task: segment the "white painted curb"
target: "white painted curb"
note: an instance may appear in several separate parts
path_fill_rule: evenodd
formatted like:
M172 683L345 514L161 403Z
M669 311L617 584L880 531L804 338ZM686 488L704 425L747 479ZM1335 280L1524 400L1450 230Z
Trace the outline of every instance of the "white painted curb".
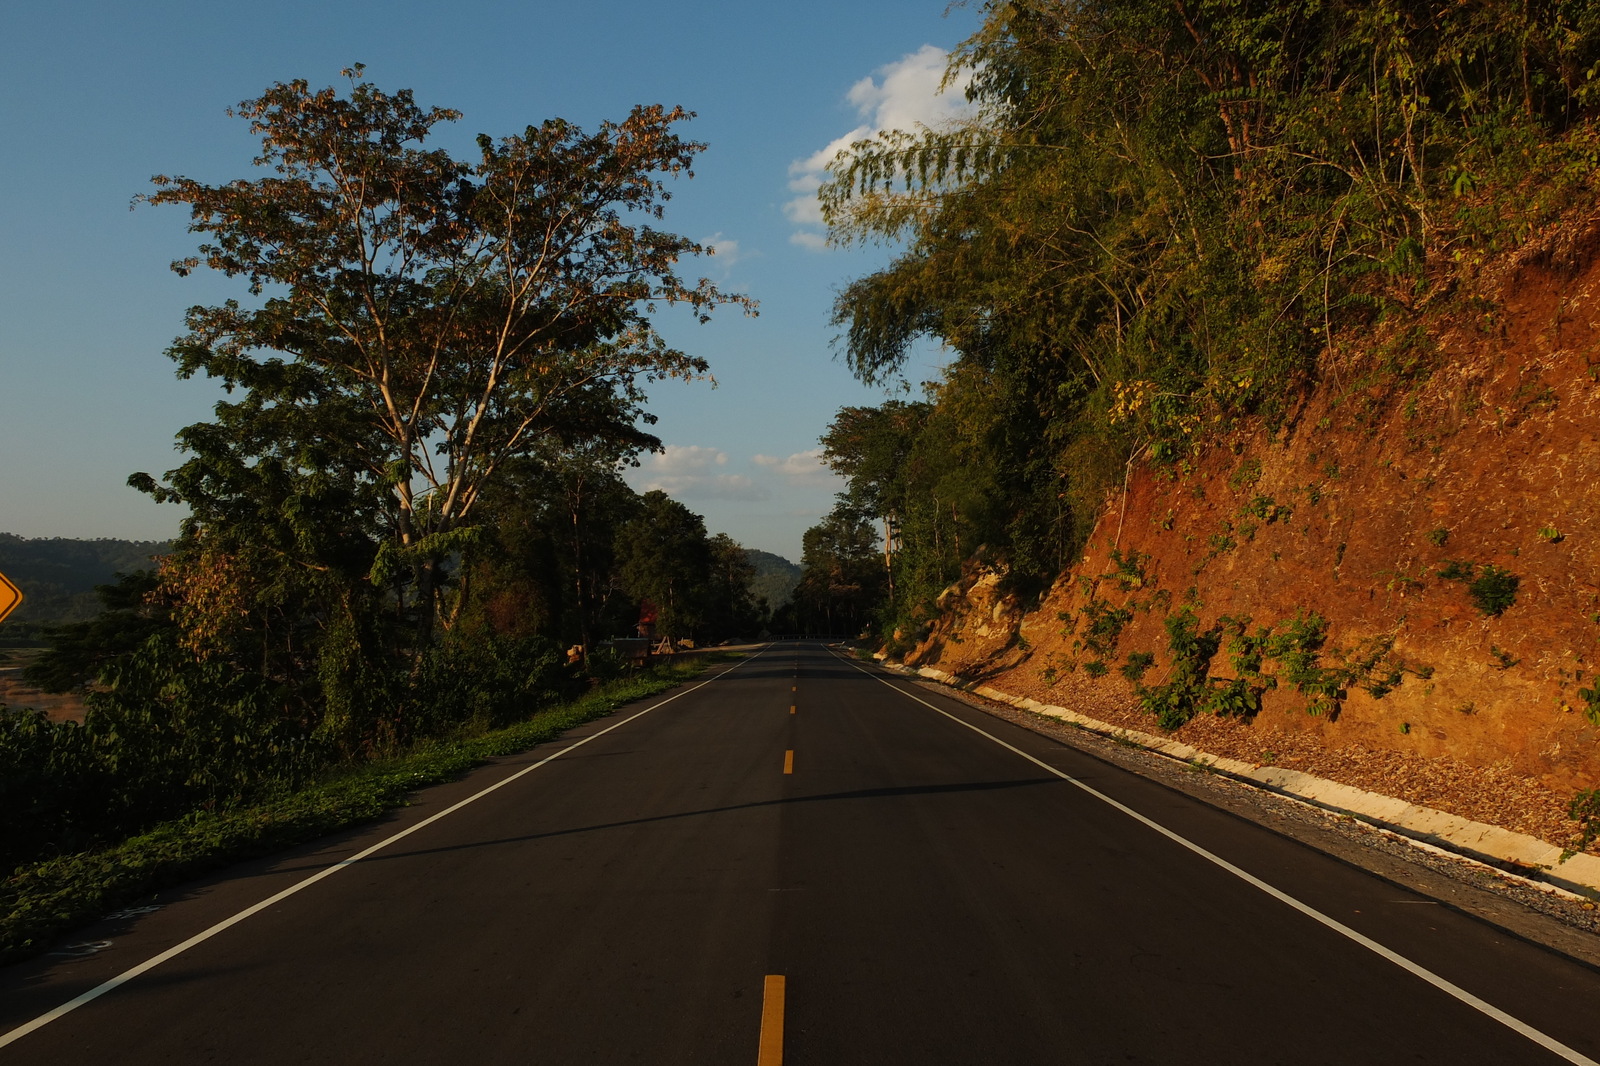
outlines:
M1488 863L1510 862L1541 871L1535 885L1548 885L1592 899L1600 898L1600 857L1583 853L1561 862L1562 849L1537 838L1293 770L1220 757L1168 738L1115 726L1064 708L1007 693L986 685L971 686L954 675L925 666L914 671L918 675L996 701L1075 724L1083 728L1165 754L1304 801L1330 811L1352 815L1414 839ZM914 672L906 666L883 664L901 672Z

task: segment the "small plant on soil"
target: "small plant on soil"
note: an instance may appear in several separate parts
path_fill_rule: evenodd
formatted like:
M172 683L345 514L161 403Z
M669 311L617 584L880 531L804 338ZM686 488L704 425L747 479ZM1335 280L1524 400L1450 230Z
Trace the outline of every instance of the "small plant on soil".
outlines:
M1228 480L1230 486L1236 490L1248 488L1254 486L1261 476L1262 470L1262 465L1259 459L1251 458L1243 460L1230 476Z
M1498 616L1514 603L1520 580L1518 576L1493 564L1478 565L1469 561L1449 560L1437 572L1439 577L1451 580L1457 580L1467 584L1469 597L1475 606L1486 616Z
M1578 689L1578 694L1585 702L1583 713L1585 717L1591 724L1600 725L1600 680L1596 680L1594 687Z
M1562 854L1561 858L1563 862L1588 848L1595 840L1600 839L1600 788L1578 792L1570 803L1568 812L1571 818L1579 823L1579 836Z
M1142 589L1149 580L1144 565L1151 559L1148 554L1132 550L1125 556L1114 547L1110 552L1110 558L1115 568L1113 574L1120 590L1126 592Z
M1553 525L1548 525L1538 530L1538 535L1545 543L1558 543L1564 540L1565 535L1559 531L1559 529Z
M1114 608L1106 600L1091 596L1083 608L1082 615L1087 624L1083 628L1080 645L1102 658L1114 658L1116 643L1123 629L1132 618L1132 611L1126 608Z
M1341 672L1321 665L1320 654L1327 638L1327 619L1313 612L1306 615L1298 615L1282 623L1267 641L1265 652L1279 663L1278 675L1308 697L1307 711L1314 715L1337 711L1339 703L1345 695Z
M1147 670L1154 664L1155 658L1154 654L1150 652L1135 652L1128 655L1121 669L1123 676L1134 682L1139 682Z
M1491 645L1491 655L1496 661L1497 668L1503 671L1508 670L1520 662L1520 658L1515 657L1509 652L1495 645Z
M1450 531L1446 528L1436 528L1426 533L1426 539L1435 546L1443 546L1448 539Z
M1498 616L1514 603L1520 580L1518 576L1491 564L1485 564L1479 574L1468 586L1469 596L1481 612L1488 616Z
M1273 497L1265 495L1257 495L1252 501L1240 509L1240 517L1252 516L1269 525L1277 521L1287 521L1292 515L1292 508L1278 504Z
M1108 672L1108 667L1102 660L1092 660L1084 663L1083 668L1085 672L1094 678L1099 678L1105 676Z
M1200 709L1221 717L1234 717L1249 718L1260 712L1261 706L1262 688L1251 686L1245 678L1217 679L1219 683L1211 685L1207 696Z

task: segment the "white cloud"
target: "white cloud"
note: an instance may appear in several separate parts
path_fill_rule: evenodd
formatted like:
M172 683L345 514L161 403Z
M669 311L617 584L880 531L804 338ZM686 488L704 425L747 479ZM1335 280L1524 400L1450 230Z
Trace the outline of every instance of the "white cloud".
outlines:
M840 479L825 463L820 448L805 451L794 453L784 458L759 454L752 457L753 463L779 474L791 485L821 486Z
M701 239L698 243L713 250L712 263L725 276L733 266L747 257L737 240L726 237L720 231L712 236Z
M728 462L727 454L719 449L701 446L668 444L663 451L644 458L639 468L624 472L625 476L638 492L660 490L679 500L708 499L759 501L771 498L770 490L744 475L719 472Z
M971 72L964 72L957 82L941 93L940 86L949 59L945 52L930 44L881 68L853 85L846 96L862 120L857 126L804 159L795 160L789 167L789 190L797 194L784 205L785 216L799 228L790 241L808 249L821 250L827 246L820 232L822 221L816 191L826 178L827 166L838 153L856 141L869 138L880 130L938 128L971 113L964 94Z
M917 51L879 69L882 81L877 83L870 77L861 79L849 91L848 98L873 129L913 129L920 125L935 127L961 117L968 107L964 94L966 79L942 93L940 87L948 62L947 53L928 43Z
M790 242L811 251L823 251L827 249L827 240L824 235L813 231L798 230L790 235Z

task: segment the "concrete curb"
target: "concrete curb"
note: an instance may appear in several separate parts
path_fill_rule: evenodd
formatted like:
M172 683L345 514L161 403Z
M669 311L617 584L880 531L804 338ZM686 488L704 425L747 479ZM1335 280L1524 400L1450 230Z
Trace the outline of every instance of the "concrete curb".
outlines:
M1172 739L1112 725L1064 708L1005 693L988 685L970 685L953 674L927 667L916 669L885 662L891 669L933 680L1005 704L1072 723L1087 730L1136 745L1308 803L1325 810L1353 816L1416 840L1493 865L1508 863L1538 871L1534 885L1550 886L1590 899L1600 899L1600 857L1583 853L1561 862L1562 849L1536 838L1283 767L1264 766L1214 755Z

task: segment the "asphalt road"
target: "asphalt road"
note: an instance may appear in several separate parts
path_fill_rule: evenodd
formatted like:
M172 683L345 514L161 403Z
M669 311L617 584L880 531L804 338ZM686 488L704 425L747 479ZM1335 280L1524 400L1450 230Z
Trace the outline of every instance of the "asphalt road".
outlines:
M0 1034L0 1063L555 1063L817 1064L1236 1063L1560 1063L1600 1059L1600 974L1197 800L816 645L777 645L700 685L632 707L542 748L426 792L390 820L170 893L149 913L121 916L80 935L92 947L0 969ZM410 829L357 862L348 859Z

